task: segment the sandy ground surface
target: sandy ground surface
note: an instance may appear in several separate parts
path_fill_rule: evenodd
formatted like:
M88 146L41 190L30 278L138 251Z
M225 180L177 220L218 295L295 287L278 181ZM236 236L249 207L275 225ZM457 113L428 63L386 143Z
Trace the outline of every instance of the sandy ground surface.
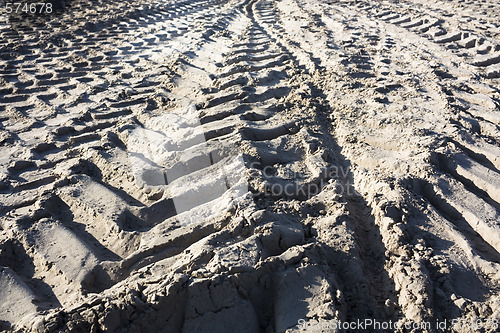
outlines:
M405 0L376 1L262 0L123 1L73 0L61 14L45 16L40 24L10 22L4 11L0 18L0 329L28 332L95 332L103 330L122 332L319 332L317 323L349 322L367 319L403 324L448 321L446 332L494 332L500 315L500 6L497 1ZM401 331L444 331L435 327ZM452 320L470 324L450 326Z

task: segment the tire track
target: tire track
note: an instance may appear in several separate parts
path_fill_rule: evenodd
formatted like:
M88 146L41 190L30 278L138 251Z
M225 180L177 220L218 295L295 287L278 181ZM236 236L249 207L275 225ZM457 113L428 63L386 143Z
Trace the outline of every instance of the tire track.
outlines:
M163 262L185 256L190 246L209 238L221 239L228 249L242 247L258 247L259 256L275 258L256 271L250 281L241 280L241 284L258 283L255 279L266 281L262 290L271 288L276 296L276 300L260 312L259 326L264 327L268 325L285 328L295 324L296 317L279 315L270 322L272 312L285 314L284 309L289 305L279 285L306 285L292 277L297 269L330 290L322 298L334 300L324 303L327 308L334 309L341 298L332 273L322 272L309 265L302 269L290 267L287 274L272 274L273 269L280 261L279 255L291 247L300 253L304 232L298 220L296 209L280 208L291 211L288 217L280 217L277 223L266 223L270 218L254 217L249 220L257 224L246 231L257 236L243 238L234 243L223 236L224 230L234 228L235 218L228 220L221 210L215 212L215 221L186 225L186 215L179 211L178 203L169 214L169 202L181 199L188 183L199 191L205 181L214 182L207 170L219 165L226 167L235 143L240 145L247 171L250 175L249 183L260 207L276 202L276 209L282 205L282 199L309 207L310 213L316 215L322 202L309 201L321 191L323 183L329 180L327 173L335 147L333 138L323 138L314 122L321 104L320 97L308 98L312 88L315 96L320 96L315 87L305 84L310 79L307 69L296 71L299 60L269 33L266 22L276 22L268 3L251 1L243 7L247 26L240 34L244 38L233 45L227 55L222 55L223 61L214 65L221 68L216 75L202 74L199 69L207 64L206 54L213 52L214 45L207 45L208 52L202 47L194 51L200 59L193 57L192 51L185 51L171 66L169 92L163 95L181 108L173 110L173 114L189 121L183 110L193 111L193 105L197 106L200 121L188 126L193 135L168 144L174 149L167 152L151 147L134 151L134 134L138 123L152 142L155 126L172 126L170 118L153 117L153 122L137 113L137 119L126 120L119 138L133 154L141 155L142 161L150 165L140 167L134 178L153 202L148 208L116 195L117 191L106 184L104 159L97 153L86 161L76 159L70 169L83 169L85 174L71 177L71 186L61 189L56 196L50 198L44 206L56 216L74 216L63 223L77 222L106 250L111 260L124 258L119 266L103 261L98 271L94 268L84 282L99 290L141 268L150 270ZM211 267L224 252L219 245L213 256L199 254L191 271L203 264ZM188 207L190 214L199 209L203 212L213 195L206 193ZM234 270L248 259L239 258L241 262L231 261L215 270L224 275ZM187 325L192 326L205 314L197 309L197 314ZM298 116L290 123L290 113L284 114L284 109L292 109ZM325 236L325 244L316 249L311 249L313 255L329 246ZM78 131L69 127L60 131L63 136ZM278 193L272 189L291 187L290 193ZM350 251L355 255L359 250L351 239ZM264 209L259 215L273 216L272 209ZM105 239L109 233L118 235L119 241ZM142 231L139 243L134 243L134 234ZM350 235L357 233L349 223L346 232ZM295 106L299 100L313 110ZM162 165L173 155L174 164ZM156 178L166 166L166 176ZM146 325L147 321L141 318L136 325ZM201 101L197 95L200 90L205 92ZM287 146L287 153L281 156L281 148ZM97 217L91 217L94 210L101 211ZM331 223L338 217L333 216L324 222ZM100 193L98 197L85 195L85 193ZM263 302L247 295L252 302ZM281 234L277 246L273 239ZM360 313L365 312L363 305L359 303ZM349 266L357 269L359 263L353 263ZM206 87L206 82L212 82L214 87ZM345 308L339 316L345 319ZM143 155L148 148L153 154ZM200 161L207 158L208 148L210 161ZM167 178L168 184L161 182L163 177ZM128 234L125 226L134 231ZM342 230L336 230L343 239ZM115 204L102 206L103 202ZM187 318L194 315L187 311ZM117 164L121 157L115 156ZM163 219L154 218L155 213ZM257 258L248 258L252 263ZM198 140L201 133L204 140ZM155 160L154 155L162 157Z
M476 25L471 24L467 21L458 23L453 19L444 19L451 14L442 13L446 11L440 9L435 13L427 6L418 7L414 2L410 1L401 7L401 4L393 5L390 3L373 5L369 2L355 2L344 2L348 5L352 5L362 11L370 11L374 18L405 28L427 37L439 44L444 44L447 49L451 52L465 58L471 65L476 67L477 72L488 78L494 78L498 76L498 64L500 61L500 48L496 34L493 38L484 36L485 34L484 30L478 30Z
M201 1L189 2L77 2L30 36L25 28L1 27L0 34L9 40L1 46L0 112L2 156L0 160L0 296L10 301L0 307L1 328L23 331L49 328L60 331L124 330L131 331L218 331L222 322L226 331L284 331L297 329L297 319L353 321L366 318L404 323L426 320L495 318L497 312L500 253L498 241L500 169L497 116L499 96L495 83L496 35L478 31L461 16L453 19L435 5L416 5L412 2L323 2L296 0L269 1L263 0ZM457 31L450 28L455 21L463 23Z
M133 114L132 108L146 104L145 109L151 108L151 90L144 92L145 98L130 90L131 86L142 85L145 78L152 77L152 72L147 72L135 83L122 75L120 82L114 82L105 71L95 72L99 84L89 85L92 81L79 82L62 77L58 73L76 73L69 78L84 76L77 73L79 65L73 63L68 71L57 69L55 74L38 74L56 63L43 63L46 67L36 67L32 81L18 81L17 77L24 77L25 73L11 75L14 89L6 91L16 96L20 96L34 85L40 93L29 98L44 102L33 105L23 105L21 110L32 112L41 107L52 107L53 111L50 116L37 119L34 127L22 128L7 144L14 148L21 140L26 157L36 162L27 162L9 155L10 166L7 165L3 196L6 201L15 201L13 205L3 207L2 229L8 230L8 238L19 238L13 230L27 239L21 243L25 250L34 249L34 272L12 278L6 275L6 281L22 281L43 280L50 292L39 293L39 288L35 284L35 299L38 305L37 309L46 309L61 305L57 300L63 300L62 305L66 306L80 301L82 296L89 292L102 291L124 277L117 263L140 247L137 232L151 227L161 212L156 212L155 207L147 208L144 204L120 189L131 184L109 184L109 175L103 175L103 171L108 169L106 155L102 153L102 147L121 146L115 129L128 119L120 116ZM118 57L108 57L97 68L111 68L119 74L126 70ZM44 142L33 145L33 134L43 121L55 130L48 135L42 132L39 137L44 138ZM209 20L194 22L199 26L221 28L229 21L224 18L233 14L229 12L214 22ZM80 102L74 112L68 108L67 97L77 95L76 99L85 99L92 105L82 111ZM89 37L83 48L77 47L77 53L86 52L86 44L94 45L99 40L109 41L111 34L106 32L97 38ZM101 104L102 97L113 95L113 91L120 91L124 87L130 89L115 102ZM72 276L78 257L85 258L85 267L79 276ZM9 108L15 108L15 103L25 99L7 96L1 100ZM164 62L153 61L146 62L157 75ZM64 53L59 51L53 53L49 47L47 58L61 60ZM66 257L63 249L69 244L75 250L74 258ZM22 282L17 282L20 292L34 293L30 288ZM194 17L205 17L209 7L200 6L201 13L194 12ZM142 42L132 42L143 55L148 53ZM23 219L32 219L35 223L31 226L21 226ZM97 52L99 61L107 56L94 47L92 52ZM31 242L28 238L32 233L42 235ZM126 153L118 149L112 153L122 157ZM134 24L128 27L133 31L144 24ZM196 34L206 33L207 29L194 29ZM128 167L117 161L115 167ZM62 97L62 105L53 105ZM7 130L13 132L8 123L4 123ZM66 118L68 111L76 116ZM32 309L22 302L20 309L24 307ZM182 35L172 33L169 38ZM100 77L106 77L104 86ZM92 90L90 94L85 92L85 88ZM42 247L51 242L52 247ZM60 243L63 238L67 244ZM37 170L46 170L44 174Z
M301 32L305 37L302 48L339 50L340 55L336 58L323 51L316 52L321 64L332 71L330 81L335 82L331 88L332 108L339 119L345 118L346 114L353 114L357 121L338 120L337 135L347 157L358 167L354 168L354 183L372 207L376 223L380 228L384 244L390 253L386 266L396 286L400 308L407 319L415 321L437 317L455 316L459 313L468 318L468 306L480 308L484 298L472 295L487 295L489 290L495 290L497 277L491 267L496 267L498 256L495 246L496 223L498 211L497 202L489 196L497 191L495 183L497 172L492 161L496 159L492 153L497 147L495 139L484 141L485 133L497 133L494 126L488 132L482 129L492 125L478 114L486 114L485 107L497 108L490 94L496 89L486 85L481 86L469 75L467 84L456 84L456 73L463 77L465 72L457 71L445 60L433 70L445 84L427 81L423 75L419 75L419 81L402 79L409 69L395 70L396 80L389 78L392 63L402 64L403 54L412 46L399 44L405 40L399 35L401 30L393 29L383 23L369 22L362 13L379 11L381 20L395 25L412 22L412 18L380 10L381 4L363 2L356 7L356 12L343 5L331 3L329 10L321 6L315 7L297 0L298 5L309 17L294 12L288 20L282 19L290 34L294 34L293 27L308 21L307 32ZM431 152L430 159L434 175L422 177L421 173L428 167L418 167L415 159L407 168L403 167L403 173L414 171L419 179L429 177L432 183L425 186L415 183L383 185L380 174L369 183L371 169L376 176L382 168L397 170L373 159L389 159L405 147L404 141L398 141L399 134L394 134L394 144L380 140L384 137L379 121L368 118L362 126L359 120L365 116L358 105L367 104L376 111L369 113L370 118L382 113L381 121L390 117L390 124L398 121L399 117L389 107L404 102L403 110L409 108L416 110L423 105L436 115L435 105L442 105L453 113L450 125L441 127L439 131L443 137L431 151L446 151L446 157ZM461 281L447 275L451 270L463 277L465 273L454 268L456 251L467 254L469 262L465 271L481 271L487 278L475 282L475 293L461 292L463 298L458 297ZM442 215L447 219L448 237L461 246L450 250L442 259L436 246L438 241L435 237L441 233ZM469 89L468 100L473 101L468 108L456 108L451 92L444 87L454 86L457 92ZM424 197L440 211L441 217L422 217L429 211L409 198L416 195ZM419 99L420 106L411 106L409 91L425 91L435 100L429 104ZM414 51L425 61L427 52L434 58L444 55L437 48L431 47L426 51ZM449 141L466 141L468 149L461 145L458 150L442 148ZM471 131L465 120L474 119L482 130ZM380 188L386 199L378 199L371 189ZM320 36L329 34L334 39L329 46ZM473 205L486 206L482 212L472 209ZM413 68L420 68L414 57L410 57ZM404 250L394 244L413 244ZM354 148L360 139L365 146ZM440 70L444 67L450 75L446 76ZM421 233L430 226L435 226L427 233ZM457 126L459 135L454 134L453 126ZM412 218L408 211L412 212L419 218ZM417 88L421 84L426 84L428 88ZM406 96L402 101L397 95ZM494 295L488 302L494 302ZM467 155L459 149L467 150ZM424 224L418 219L426 219ZM391 133L402 131L394 129Z

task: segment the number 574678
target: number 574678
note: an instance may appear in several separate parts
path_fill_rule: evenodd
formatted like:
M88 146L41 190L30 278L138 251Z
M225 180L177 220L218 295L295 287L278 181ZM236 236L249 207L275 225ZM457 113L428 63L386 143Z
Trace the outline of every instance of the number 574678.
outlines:
M52 7L52 3L6 3L5 6L6 11L8 14L13 13L23 13L21 12L34 14L37 13L52 13L53 9Z

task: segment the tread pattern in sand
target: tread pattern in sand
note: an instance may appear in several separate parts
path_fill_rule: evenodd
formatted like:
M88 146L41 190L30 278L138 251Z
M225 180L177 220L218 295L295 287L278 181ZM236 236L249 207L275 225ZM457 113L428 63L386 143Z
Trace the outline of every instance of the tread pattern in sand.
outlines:
M470 320L498 318L500 247L500 154L499 29L494 18L500 8L491 1L348 1L280 0L110 1L74 0L56 17L46 17L46 21L0 25L0 294L0 329L75 331L107 330L152 331L160 327L173 332L294 331L299 319L353 321L366 318L404 322L459 318Z

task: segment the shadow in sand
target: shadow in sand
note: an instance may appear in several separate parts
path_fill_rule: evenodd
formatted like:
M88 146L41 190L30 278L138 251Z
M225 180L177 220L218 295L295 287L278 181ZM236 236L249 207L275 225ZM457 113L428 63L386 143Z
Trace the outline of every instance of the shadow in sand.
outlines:
M0 266L11 268L35 294L37 301L36 305L43 309L55 308L61 306L59 301L53 292L51 287L42 280L38 278L34 278L35 270L35 265L32 258L27 253L23 246L16 240L10 240L0 245Z
M86 231L86 225L75 221L73 213L68 205L56 195L52 195L44 204L44 208L52 215L58 219L64 226L71 230L89 246L94 254L101 260L116 261L121 260L121 257L104 246L92 235Z

